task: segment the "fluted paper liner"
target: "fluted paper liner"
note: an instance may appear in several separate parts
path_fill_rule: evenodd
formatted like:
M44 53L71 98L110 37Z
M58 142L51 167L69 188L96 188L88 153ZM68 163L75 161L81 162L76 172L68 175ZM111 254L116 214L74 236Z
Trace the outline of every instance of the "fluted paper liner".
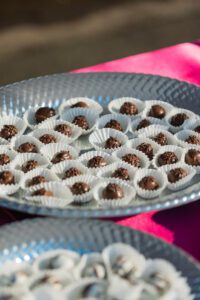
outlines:
M171 112L171 111L174 107L173 105L167 102L159 100L149 100L145 101L145 108L143 112L142 117L149 117L149 114L152 106L154 105L158 105L162 106L165 110L166 111L166 115L165 116L169 113Z
M5 115L0 118L0 132L4 125L14 125L17 129L17 134L9 140L9 141L1 137L0 140L0 144L9 144L10 141L15 137L15 138L23 134L25 131L27 127L27 125L24 121L24 120L20 118L15 116L11 116Z
M0 170L8 169L12 169L13 160L14 160L17 154L14 150L10 150L7 146L0 146L0 155L3 154L5 154L9 156L10 160L10 162L8 164L0 165Z
M108 108L111 113L120 113L120 109L122 105L126 102L130 102L136 105L137 109L138 109L138 113L134 115L129 115L123 114L127 116L128 116L132 119L141 114L143 111L145 107L145 105L144 101L142 101L136 98L132 97L122 97L113 100L108 104Z
M4 170L0 170L0 173L4 171L8 171L12 172L13 176L14 176L15 184L0 184L0 195L10 195L15 193L19 190L21 182L21 181L23 174L22 172L17 170L3 169Z
M37 106L36 107L32 107L27 110L26 111L24 114L23 118L28 127L32 129L33 130L37 129L39 125L40 127L42 123L46 121L45 119L43 122L37 123L35 117L35 115L36 111L41 107ZM58 118L58 114L55 114L57 115L50 117L52 118L48 118L48 120L52 119L56 119Z
M61 134L56 131L49 129L43 128L39 128L35 130L29 134L29 135L34 137L39 140L40 137L47 134L50 135L54 136L56 138L56 142L54 143L49 143L51 144L62 143L66 143L67 145L67 140L65 136ZM41 144L45 145L44 143Z
M180 113L184 113L190 118L186 120L188 121L189 120L196 119L199 117L194 113L193 112L186 109L177 108L173 108L175 109L172 109L170 113L169 112L165 118L166 121L169 127L169 130L173 133L175 133L183 129L184 127L184 123L185 125L186 119L181 126L173 126L171 123L171 118L175 115Z
M140 160L141 166L139 168L148 168L150 165L150 161L148 157L142 152L136 149L131 148L127 147L123 147L123 148L112 153L114 158L123 162L122 158L124 155L131 154L135 154ZM134 165L128 164L133 168L138 169L138 167L132 166Z
M50 143L52 144L48 144L42 147L40 151L43 156L48 158L49 161L51 162L51 161L55 154L56 154L62 151L69 151L72 157L72 159L74 159L78 158L79 153L75 148L70 145L63 143Z
M190 146L187 148L183 149L181 160L181 162L186 164L191 167L193 167L193 168L196 172L196 174L200 174L200 164L198 165L191 165L187 164L186 160L185 162L185 157L187 153L190 149L194 149L195 150L200 151L200 148L195 146Z
M18 154L13 161L12 167L16 169L17 170L21 170L23 164L30 160L34 160L37 161L40 167L47 167L50 163L48 159L42 155L37 153L21 153L23 154Z
M40 150L40 149L44 144L39 141L38 139L33 136L29 135L23 135L16 138L13 138L11 142L10 146L13 150L18 151L16 150L20 147L19 146L25 143L30 143L35 145L38 151L39 154Z
M83 174L87 174L89 173L89 169L86 167L80 162L76 160L70 160L66 161L63 161L57 164L52 165L51 170L54 173L62 180L65 173L65 172L71 168L76 168Z
M130 124L130 118L126 115L114 113L112 114L107 114L99 118L96 124L96 129L101 129L105 128L105 126L109 121L114 120L115 120L119 122L121 126L123 131L122 132L126 134L128 132Z
M70 107L79 102L84 102L88 105L88 109L91 109L97 111L100 115L103 111L103 109L101 105L96 101L90 98L84 97L74 97L76 98L71 98L66 100L60 105L59 109L59 113L61 116L64 112L69 110L70 109L74 109Z
M156 125L152 125L143 130L138 136L139 138L141 137L145 137L151 139L155 138L159 133L163 133L166 137L168 142L168 145L178 145L178 141L176 137L168 131L161 128ZM164 147L158 143L157 142L153 140L155 142L160 146L158 147Z
M169 126L164 119L161 120L156 118L150 117L144 117L138 116L140 117L135 118L130 125L129 130L131 133L133 137L137 137L141 134L148 128L150 127L164 129L162 130L166 130L170 127ZM147 127L142 128L138 130L137 127L142 120L144 120L145 119L147 120L152 124Z
M185 121L184 124L183 129L187 130L191 130L196 132L194 129L198 126L200 126L200 118L196 118L198 119L190 119Z
M162 154L166 152L174 152L178 159L178 161L176 163L172 164L167 164L168 166L171 165L176 166L177 163L181 161L183 152L183 149L181 147L173 145L168 145L166 146L162 146L158 152L157 152L152 161L152 165L157 169L162 167L163 168L167 165L160 166L158 163L158 157Z
M145 137L137 137L139 138L132 139L128 141L126 145L130 148L138 150L136 148L141 144L143 143L150 144L152 146L153 150L153 156L154 158L157 152L158 152L161 147L161 146L157 144L157 143L150 139ZM143 153L143 152L139 150L137 151L139 151Z
M198 147L200 150L200 144L198 145L186 142L185 140L189 137L191 136L195 136L196 137L200 140L200 134L191 130L183 130L179 131L179 132L175 134L176 140L177 138L178 143L181 147L186 148L192 146Z

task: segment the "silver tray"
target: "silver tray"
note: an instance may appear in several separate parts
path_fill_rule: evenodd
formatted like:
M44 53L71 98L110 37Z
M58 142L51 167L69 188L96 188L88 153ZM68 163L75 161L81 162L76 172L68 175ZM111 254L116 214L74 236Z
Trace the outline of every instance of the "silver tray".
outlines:
M194 85L168 78L157 76L139 74L117 73L87 73L85 74L59 74L36 78L5 86L0 88L0 108L1 112L17 115L22 115L27 108L32 106L45 104L56 107L64 100L70 97L79 96L91 97L97 101L106 109L109 102L116 97L125 96L134 96L143 100L152 99L157 99L164 100L180 107L192 110L196 113L200 113L200 88ZM0 199L0 205L12 209L25 212L32 214L62 217L84 217L88 218L105 217L118 217L136 214L147 211L166 209L195 201L200 197L200 190L199 177L196 177L196 181L192 182L190 187L178 192L162 194L153 200L145 200L137 199L128 206L114 209L105 209L99 208L94 205L88 206L73 206L60 209L44 207L24 201L19 193L18 198L10 197Z
M147 234L108 222L95 221L89 220L65 220L48 218L46 219L37 218L35 219L18 222L2 227L0 231L0 266L7 261L13 261L18 262L27 261L31 261L40 254L46 251L60 248L73 250L82 254L96 251L100 252L105 246L115 242L122 242L133 246L148 258L161 258L166 259L175 265L178 270L187 278L193 294L195 295L195 300L200 299L200 267L193 259L175 247L168 244L159 239Z

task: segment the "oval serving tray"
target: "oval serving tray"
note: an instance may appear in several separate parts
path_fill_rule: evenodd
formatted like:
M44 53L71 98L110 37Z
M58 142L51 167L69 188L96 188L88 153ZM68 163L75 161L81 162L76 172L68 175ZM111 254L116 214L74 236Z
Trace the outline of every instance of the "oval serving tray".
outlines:
M66 99L71 97L80 96L91 97L100 103L106 112L108 103L115 98L123 96L133 96L144 100L151 99L157 99L164 100L177 106L192 110L196 113L200 114L200 108L199 104L200 98L200 87L176 80L158 76L139 74L117 73L88 73L84 74L59 74L41 77L36 78L5 86L0 88L0 113L4 113L18 115L22 115L29 106L46 105L57 107ZM9 208L33 214L54 216L61 217L94 217L118 217L131 215L152 210L159 210L177 206L197 200L200 196L199 175L191 186L181 191L172 193L166 193L157 198L148 201L137 199L128 206L114 209L103 209L95 206L71 207L73 206L60 209L54 208L46 208L32 203L28 203L20 198L20 194L17 200L15 197L8 197L0 198L0 205Z
M61 248L77 251L81 254L93 252L101 252L103 248L112 243L118 242L122 242L133 246L148 258L161 258L166 259L172 263L181 272L183 276L187 278L195 300L200 300L200 269L198 264L190 257L175 247L168 244L159 239L147 234L128 228L120 226L110 222L106 222L87 220L66 220L47 218L48 219L36 218L37 219L27 220L20 222L16 222L10 225L3 226L0 231L0 265L8 261L14 261L19 263L25 261L30 262L40 254L49 250Z

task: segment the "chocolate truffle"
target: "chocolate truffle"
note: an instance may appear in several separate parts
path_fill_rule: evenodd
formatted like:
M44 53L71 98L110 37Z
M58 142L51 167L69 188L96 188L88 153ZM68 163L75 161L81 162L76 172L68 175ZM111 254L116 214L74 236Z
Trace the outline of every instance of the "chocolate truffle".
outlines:
M31 196L40 196L53 197L54 196L52 191L47 190L44 188L40 188L42 189L37 190L31 194L33 195Z
M151 125L151 122L149 120L145 119L144 119L142 120L141 120L136 129L137 130L141 130L139 129L145 128Z
M125 155L120 158L125 162L130 164L136 167L140 167L141 166L141 162L139 157L138 156L134 154L129 153Z
M39 137L41 138L39 138L40 142L41 142L45 144L56 143L57 142L56 137L52 136L54 135L49 134L45 134Z
M130 178L128 170L125 168L122 167L117 169L112 173L111 177L118 178L124 180L130 180Z
M122 146L121 142L116 138L112 137L109 137L105 142L105 149L110 149L117 148Z
M86 193L90 191L90 187L87 183L83 182L78 182L74 183L71 187L71 192L75 195L80 195Z
M72 131L71 127L67 124L57 124L59 125L55 126L54 130L69 137L72 135Z
M2 165L0 166L5 165L10 163L10 158L7 154L3 153L1 154L0 155L0 165Z
M195 127L194 130L195 132L200 133L200 125L199 125Z
M146 176L142 178L138 183L139 187L145 190L149 190L151 191L156 190L160 187L159 186L158 182L157 182L155 177L151 176Z
M105 128L110 128L120 131L124 132L123 131L123 130L120 123L117 121L113 119L110 120L110 121L106 123Z
M153 140L162 146L167 145L168 145L168 141L166 136L162 133L158 133L153 139Z
M154 159L153 158L154 153L153 152L153 148L151 144L145 143L140 143L142 144L138 145L136 149L142 152L147 155L150 160Z
M8 185L15 184L15 179L13 174L9 171L4 171L0 172L0 184Z
M72 158L72 157L69 151L63 151L56 153L53 157L51 161L53 164L56 164L62 161L69 160L73 159Z
M99 156L95 156L89 160L87 164L87 167L90 168L94 168L103 167L107 165L107 162L103 157Z
M138 114L138 110L136 105L134 103L130 102L124 102L121 106L119 111L120 111L121 114L134 115Z
M187 171L185 169L181 168L177 168L170 170L168 174L168 178L169 182L174 183L187 176Z
M76 168L69 168L69 169L65 171L63 178L64 179L66 179L72 177L77 176L82 174L82 172Z
M22 144L18 147L17 151L21 153L37 153L38 151L36 145L35 145L31 143L27 142Z
M38 167L39 167L39 163L37 161L33 160L30 160L26 162L22 165L21 170L25 173L26 173Z
M70 107L73 108L79 108L77 107L83 108L87 108L88 106L89 105L85 102L83 101L79 101L77 102Z
M11 125L4 125L0 132L0 137L5 139L8 140L15 136L18 132L17 128L15 127L17 126Z
M195 149L192 149L188 150L188 151L185 156L185 162L190 165L195 166L199 166L200 164L200 151Z
M29 187L35 185L43 183L47 182L46 181L46 180L44 176L39 175L34 177L28 182L28 185Z
M120 199L124 197L124 193L122 188L118 185L114 183L110 183L103 189L102 193L102 197L105 199Z
M149 112L149 116L160 119L163 119L165 117L166 113L165 109L160 105L152 105L152 106Z
M42 107L38 109L35 114L35 118L37 123L40 123L46 120L47 119L52 117L56 115L56 111L52 108L46 107Z
M170 151L166 151L168 152L165 152L159 155L158 158L158 163L160 166L169 164L173 164L178 162L178 159L175 153Z
M200 139L194 135L190 136L184 141L190 144L200 145Z
M181 126L184 122L185 120L189 118L185 113L179 113L173 116L172 117L170 122L171 124L172 125L176 127Z
M73 119L72 124L73 122L73 124L78 126L85 130L88 130L90 128L89 125L89 124L85 116L81 115L77 116Z

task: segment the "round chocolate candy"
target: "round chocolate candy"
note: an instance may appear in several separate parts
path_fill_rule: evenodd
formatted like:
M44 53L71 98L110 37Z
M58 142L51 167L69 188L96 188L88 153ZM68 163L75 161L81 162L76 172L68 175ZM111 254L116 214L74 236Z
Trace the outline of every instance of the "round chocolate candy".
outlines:
M141 162L139 157L138 156L134 154L129 153L123 156L122 157L121 159L125 162L130 164L134 166L139 168L141 166Z
M37 190L31 194L33 195L31 196L40 196L53 197L54 196L53 192L45 189L46 188L40 188L42 189Z
M103 167L107 165L107 162L103 157L99 156L95 156L89 160L87 164L87 167L90 168L94 168Z
M71 192L75 195L80 195L86 193L90 191L90 186L85 182L78 182L74 183L71 187Z
M33 186L38 184L45 183L46 182L46 178L43 176L40 175L33 177L28 183L29 188L31 186Z
M63 151L56 153L53 157L51 161L53 164L56 164L62 161L69 160L73 159L69 151Z
M102 197L105 199L120 199L124 197L124 192L122 188L117 184L113 183L110 183L103 189L102 193Z
M149 116L160 119L163 119L165 117L166 113L165 109L160 105L152 105L152 106L149 112Z
M153 139L153 140L162 146L167 145L168 145L168 140L166 136L162 133L158 133Z
M175 153L170 151L167 151L163 153L158 156L158 163L160 166L169 164L173 164L178 162L178 159Z
M7 154L3 153L1 154L0 155L0 165L2 165L0 166L5 165L10 163L10 158Z
M30 160L26 162L22 165L21 170L25 173L26 173L38 167L39 167L39 163L37 161L33 160Z
M22 144L18 147L17 151L21 153L37 153L38 151L37 147L35 147L37 146L31 143L27 142Z
M70 108L79 108L77 107L83 108L87 108L88 106L89 105L85 102L83 101L79 101L74 104L70 106L72 107Z
M139 187L145 190L151 190L149 191L157 190L159 187L159 185L155 177L151 176L146 176L142 178L138 183Z
M89 125L89 124L85 116L81 115L77 116L73 119L72 124L73 122L73 124L78 126L85 130L88 130L90 128Z
M110 121L106 123L105 128L110 128L120 131L124 132L123 131L121 124L117 121L113 119L110 120Z
M200 164L200 151L195 149L192 149L188 150L185 156L185 162L190 165L195 166L199 166Z
M105 142L105 149L110 149L117 148L122 146L121 142L116 138L112 137L109 137Z
M35 114L35 118L37 123L40 123L46 120L47 119L52 117L56 115L56 113L55 109L47 107L42 107L38 109Z
M187 176L187 171L185 169L181 168L176 168L171 170L170 170L168 174L168 178L169 182L174 183L178 181Z
M139 129L145 128L151 125L151 123L148 119L145 119L141 120L136 129L137 130L141 130Z
M65 171L63 178L63 180L71 177L77 176L82 174L82 173L79 169L75 168L69 168L69 169Z
M200 125L199 125L195 127L194 130L195 132L200 133Z
M124 180L130 180L130 178L128 170L125 168L122 167L117 169L112 173L111 177L118 178Z
M153 148L151 144L145 143L140 143L142 144L138 145L136 149L142 152L147 155L150 160L154 159L153 158L154 153L153 152Z
M67 124L59 124L55 126L54 130L69 137L72 135L72 131L71 127Z
M39 141L45 144L56 143L57 142L56 137L50 134L45 134L41 136L40 136L39 140L41 140Z
M15 127L17 126L11 125L4 125L0 132L0 137L4 139L8 140L15 136L18 132L17 128Z
M179 113L173 116L172 117L170 122L172 126L173 125L175 127L181 126L184 122L185 120L189 118L185 113Z
M188 137L185 141L186 142L190 144L200 145L200 139L194 135L192 135Z
M15 180L14 175L10 172L12 171L3 171L1 172L0 173L0 184L8 185L15 184Z
M138 114L138 110L136 105L134 103L130 102L124 102L120 108L119 112L122 114L133 115L134 115Z

